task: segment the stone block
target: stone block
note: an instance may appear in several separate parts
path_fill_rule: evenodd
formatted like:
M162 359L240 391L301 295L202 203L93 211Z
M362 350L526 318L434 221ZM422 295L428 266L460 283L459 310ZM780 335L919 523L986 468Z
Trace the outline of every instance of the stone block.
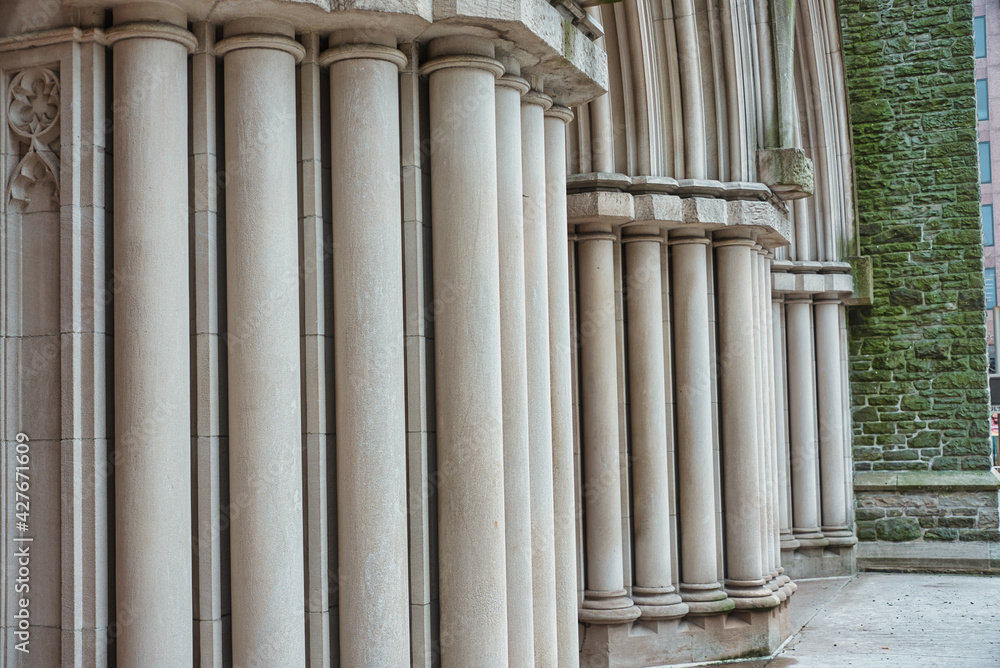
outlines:
M877 539L880 540L896 542L916 540L921 537L921 530L917 519L910 517L897 517L893 518L885 518L875 521L875 530Z
M800 199L812 195L814 191L814 165L801 148L775 148L758 150L758 179L769 186L774 193L784 200Z

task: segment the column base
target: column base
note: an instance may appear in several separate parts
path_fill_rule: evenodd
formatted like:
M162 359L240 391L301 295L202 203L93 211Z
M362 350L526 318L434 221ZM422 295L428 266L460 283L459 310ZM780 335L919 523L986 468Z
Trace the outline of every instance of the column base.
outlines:
M821 529L823 535L828 541L829 546L851 546L857 544L857 539L852 529L845 526L838 526L828 527L824 526Z
M694 584L681 583L679 588L681 598L688 606L688 616L701 616L721 614L733 610L735 606L723 589L719 582L703 584L698 583Z
M623 589L614 591L600 591L586 590L582 607L578 611L578 618L581 623L602 624L619 624L636 620L642 613Z
M780 536L780 549L783 551L797 549L800 545L798 540L790 533L782 533Z
M681 617L688 613L689 608L688 604L684 603L673 587L644 587L632 586L632 599L640 611L642 619L669 619Z
M799 545L798 549L805 548L819 548L826 547L830 543L819 529L819 527L811 527L803 529L795 529L793 534Z
M582 627L580 631L580 665L590 668L648 668L679 664L683 665L753 657L765 657L774 652L791 633L789 604L785 603L775 609L739 611L712 616L664 620L638 620L629 624Z
M726 579L725 584L725 590L737 610L748 610L763 609L775 607L782 603L772 590L767 587L767 581L763 579L753 580L734 580Z

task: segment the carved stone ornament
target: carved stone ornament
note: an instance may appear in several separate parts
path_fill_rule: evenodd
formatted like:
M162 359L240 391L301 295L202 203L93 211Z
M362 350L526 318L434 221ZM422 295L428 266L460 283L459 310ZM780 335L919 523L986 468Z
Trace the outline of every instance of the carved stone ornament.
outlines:
M59 163L58 152L51 147L59 134L60 108L60 86L57 74L50 69L38 67L22 71L14 77L8 89L6 104L7 108L7 122L12 131L28 146L28 150L16 167L8 187L8 202L18 205L22 211L32 203L32 197L49 199L52 205L58 205L59 185Z

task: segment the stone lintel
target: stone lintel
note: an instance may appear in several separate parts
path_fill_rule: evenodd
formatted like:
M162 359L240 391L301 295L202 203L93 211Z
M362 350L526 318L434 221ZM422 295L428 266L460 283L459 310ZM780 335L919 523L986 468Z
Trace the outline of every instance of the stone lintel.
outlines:
M911 491L933 490L934 492L951 491L1000 491L1000 478L995 470L984 470L982 471L870 471L854 473L854 490L872 492Z

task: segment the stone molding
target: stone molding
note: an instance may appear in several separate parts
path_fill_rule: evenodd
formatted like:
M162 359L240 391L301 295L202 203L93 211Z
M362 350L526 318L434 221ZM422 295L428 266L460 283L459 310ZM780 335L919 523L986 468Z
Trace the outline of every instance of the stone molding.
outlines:
M873 571L988 574L1000 574L1000 542L905 542L901 543L878 541L874 542L862 542L858 544L857 564L860 571Z
M854 293L854 282L852 277L850 264L845 262L785 261L777 260L772 263L772 291L776 294L793 293L811 295L818 295L823 293L840 294L842 300Z
M880 492L933 490L937 492L948 491L1000 491L1000 478L996 469L985 471L864 471L855 472L853 485L856 492Z

